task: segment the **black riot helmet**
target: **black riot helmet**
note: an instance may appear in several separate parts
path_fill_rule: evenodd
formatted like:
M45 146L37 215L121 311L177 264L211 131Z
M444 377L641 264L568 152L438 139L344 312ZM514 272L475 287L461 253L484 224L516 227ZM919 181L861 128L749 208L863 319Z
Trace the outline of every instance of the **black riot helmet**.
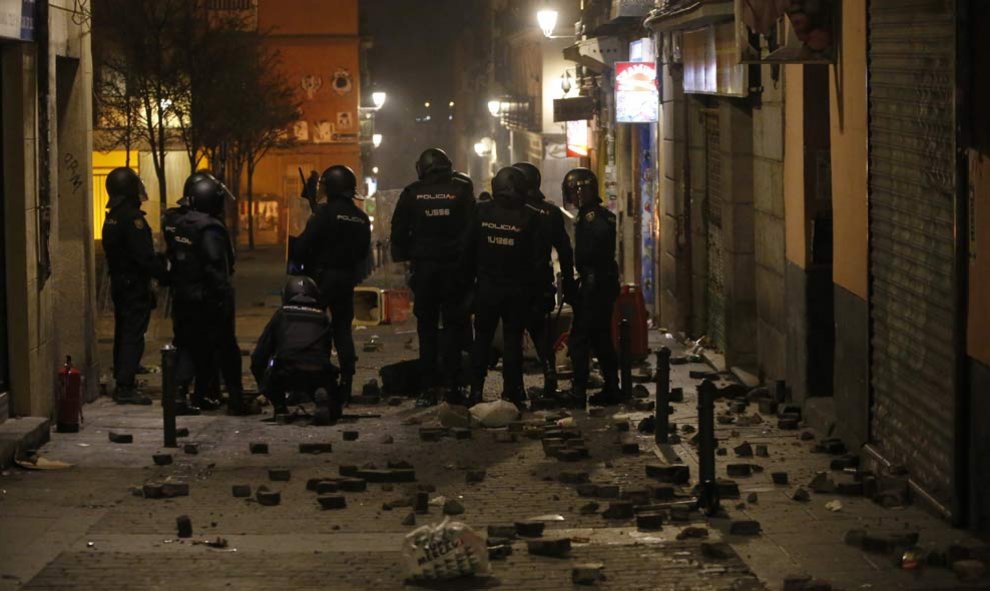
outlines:
M542 199L542 195L540 191L542 180L542 176L538 167L529 162L519 162L512 165L515 168L521 171L525 177L529 195L538 197Z
M224 206L226 198L234 199L227 187L208 171L200 171L189 176L184 185L182 201L191 209L217 217L222 217Z
M357 193L357 179L355 174L351 168L343 165L335 165L326 169L322 174L320 178L320 185L324 194L330 199L338 197L352 199L356 197Z
M310 277L304 276L290 276L282 291L282 301L283 305L294 304L314 304L318 302L320 298L320 290L314 281Z
M136 205L140 205L140 202L148 197L143 182L134 170L128 167L117 167L107 175L105 187L109 198L106 208L111 209L125 202L129 201Z
M600 202L598 180L594 172L587 168L574 168L565 175L562 184L562 193L564 202L575 207L582 207Z
M500 169L492 180L492 193L495 200L504 200L513 205L520 205L526 196L527 184L525 175L518 169L514 167L505 167Z
M416 169L419 179L422 179L431 173L438 172L451 172L453 168L451 160L445 152L438 148L430 148L421 153L416 163Z

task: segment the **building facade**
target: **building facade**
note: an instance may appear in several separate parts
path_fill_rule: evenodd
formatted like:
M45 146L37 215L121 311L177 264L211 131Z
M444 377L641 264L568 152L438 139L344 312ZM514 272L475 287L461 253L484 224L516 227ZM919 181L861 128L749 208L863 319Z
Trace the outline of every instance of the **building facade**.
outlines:
M86 395L91 398L98 394L98 370L95 349L95 283L91 185L89 181L92 147L92 73L89 19L76 2L61 0L41 2L3 0L0 4L0 76L2 143L2 265L0 301L0 423L9 416L49 417L56 397L56 373L68 355L85 376Z

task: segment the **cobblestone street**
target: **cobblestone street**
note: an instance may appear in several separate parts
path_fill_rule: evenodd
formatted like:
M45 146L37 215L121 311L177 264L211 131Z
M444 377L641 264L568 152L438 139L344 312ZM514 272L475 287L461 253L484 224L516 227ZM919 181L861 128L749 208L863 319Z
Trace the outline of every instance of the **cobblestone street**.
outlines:
M881 540L918 531L921 547L936 549L957 541L978 554L985 551L977 541L912 506L891 510L863 497L812 492L805 503L790 498L838 456L811 452L826 436L803 430L780 430L774 417L759 417L755 402L729 415L729 401L719 401L718 439L728 454L717 456L719 478L728 478L727 464L748 463L754 475L734 477L740 497L722 499L726 514L715 518L670 509L669 486L647 476L647 467L679 458L697 477L695 449L688 443L696 425L696 384L690 371L711 370L707 365L692 363L672 367L672 386L684 389L684 401L675 404L672 419L683 442L657 449L651 434L637 433L637 424L650 413L620 407L601 417L570 411L591 456L571 463L547 456L537 430L562 411L526 413L523 423L506 430L473 429L468 440L449 436L434 442L421 440L420 428L437 426L437 408L417 409L409 398L396 405L353 405L349 414L372 416L330 427L304 427L215 414L178 419L189 432L177 449L162 449L160 407L117 407L106 398L86 407L85 427L80 434L54 434L38 455L72 464L70 469L53 471L10 469L0 479L0 589L302 589L347 590L421 588L406 582L400 549L404 535L417 526L442 520L443 510L435 503L410 526L409 498L421 491L462 504L464 513L455 517L479 530L536 518L547 523L542 539L570 538L573 547L566 558L530 555L525 538L513 540L509 557L492 561L492 577L451 581L426 588L459 589L495 588L527 590L572 588L572 568L585 562L603 565L600 589L727 590L782 589L785 577L802 574L831 583L837 589L902 589L935 590L986 588L986 580L963 584L947 567L901 571L894 552L868 552L843 542L848 530L864 530ZM271 310L279 279L271 254L244 261L240 301L239 335L246 350ZM415 483L367 483L365 491L344 493L346 509L322 511L307 481L338 476L342 466L383 467L405 461L415 469ZM385 346L381 352L359 353L358 388L383 365L416 355L406 344L413 335L411 324L357 330L358 345L377 334ZM613 520L602 516L618 495L663 516L662 530L644 531L630 514ZM188 496L154 500L133 493L149 482L188 483ZM232 496L233 485L279 490L282 503L272 507ZM677 357L685 354L679 344L655 331L651 347L670 346ZM177 539L176 517L189 516L194 537ZM333 451L316 455L299 453L304 443L330 443ZM572 472L584 472L591 483L616 486L583 491ZM754 536L730 532L745 519L760 523ZM754 457L737 458L734 449L745 441L758 450ZM289 481L270 481L272 467L291 470ZM132 434L133 444L110 443L109 432ZM172 464L156 466L153 454L172 453ZM789 485L774 485L773 472L788 472ZM675 487L676 499L689 500L691 486ZM268 454L251 454L251 443L267 443ZM489 399L500 389L500 379L489 379ZM154 365L157 346L151 343L145 364ZM640 453L619 444L635 437ZM225 549L200 543L225 538ZM158 374L148 374L149 389L155 391ZM484 470L479 482L469 482L468 474ZM825 507L836 500L842 505L836 513Z

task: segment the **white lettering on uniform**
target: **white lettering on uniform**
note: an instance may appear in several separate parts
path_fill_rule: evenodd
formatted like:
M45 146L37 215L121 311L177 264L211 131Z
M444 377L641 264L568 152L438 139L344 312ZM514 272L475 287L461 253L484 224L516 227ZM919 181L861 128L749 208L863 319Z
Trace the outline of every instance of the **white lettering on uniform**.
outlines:
M456 195L450 194L439 193L437 194L417 194L416 197L417 200L452 200L456 199Z
M363 224L365 223L363 219L359 217L353 216L347 216L342 214L338 214L336 219L339 220L354 223Z
M489 229L495 230L506 231L510 231L519 233L522 232L522 228L509 224L496 224L492 222L482 222L482 227Z
M443 208L441 209L430 209L425 211L425 214L429 217L442 217L451 215L451 210L448 208Z
M487 236L488 243L499 246L515 246L515 239L510 237Z
M177 236L173 239L177 242L182 244L191 245L193 244L192 240L189 239L182 236Z

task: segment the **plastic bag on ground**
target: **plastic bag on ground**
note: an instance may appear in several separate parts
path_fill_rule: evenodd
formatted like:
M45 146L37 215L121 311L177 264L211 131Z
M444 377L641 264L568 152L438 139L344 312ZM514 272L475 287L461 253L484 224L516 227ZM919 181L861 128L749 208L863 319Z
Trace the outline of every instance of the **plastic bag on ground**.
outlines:
M474 419L484 427L493 428L505 427L510 423L519 419L520 415L518 408L513 404L507 401L501 400L480 403L470 407L470 412Z
M477 532L465 523L453 521L446 517L441 523L434 525L425 525L409 533L404 539L402 552L408 578L412 580L445 580L465 576L484 576L490 574L490 568L487 545L485 535Z

